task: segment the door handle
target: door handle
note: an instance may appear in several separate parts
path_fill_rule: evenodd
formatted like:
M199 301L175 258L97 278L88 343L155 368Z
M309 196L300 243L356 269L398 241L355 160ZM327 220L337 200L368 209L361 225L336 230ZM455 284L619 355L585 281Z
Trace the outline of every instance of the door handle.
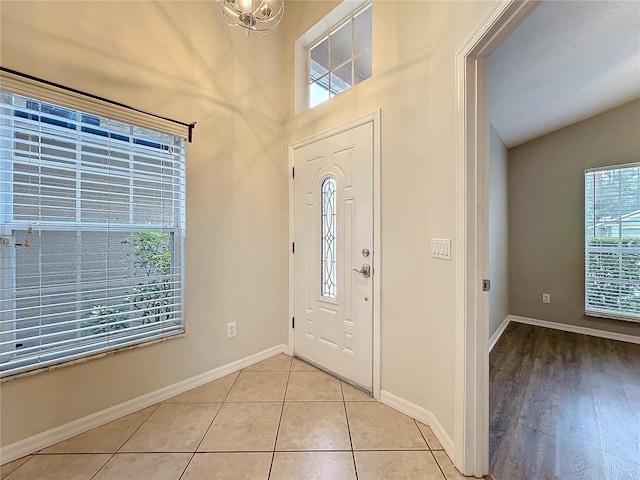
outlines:
M371 269L370 265L367 264L363 264L360 270L356 269L352 269L352 271L354 271L360 274L365 278L369 278L371 274Z

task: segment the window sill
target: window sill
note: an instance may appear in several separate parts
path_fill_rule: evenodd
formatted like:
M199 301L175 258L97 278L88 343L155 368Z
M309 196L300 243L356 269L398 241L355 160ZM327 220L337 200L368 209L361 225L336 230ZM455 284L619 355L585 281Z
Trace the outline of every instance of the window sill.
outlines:
M36 375L46 372L84 363L109 356L121 352L140 348L187 336L185 332L181 332L174 335L169 336L134 345L128 346L118 349L100 353L69 361L32 370L11 375L0 379L0 385L11 381Z
M623 315L621 314L617 314L605 312L589 311L585 311L584 314L586 317L595 318L614 320L630 322L636 323L640 323L640 317Z

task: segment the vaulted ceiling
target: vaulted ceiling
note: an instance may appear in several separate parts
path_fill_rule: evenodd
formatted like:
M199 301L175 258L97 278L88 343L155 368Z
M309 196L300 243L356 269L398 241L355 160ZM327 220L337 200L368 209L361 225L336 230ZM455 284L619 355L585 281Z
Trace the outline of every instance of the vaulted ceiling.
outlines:
M491 56L491 123L509 148L585 119L640 97L640 1L557 1L549 0L543 2Z

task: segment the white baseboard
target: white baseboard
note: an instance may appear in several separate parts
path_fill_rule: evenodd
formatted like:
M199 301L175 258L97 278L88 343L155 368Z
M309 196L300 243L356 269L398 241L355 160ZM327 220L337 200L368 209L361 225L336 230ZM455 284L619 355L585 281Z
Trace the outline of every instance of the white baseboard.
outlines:
M640 337L632 335L610 332L602 330L572 325L564 324L514 315L509 315L507 318L511 321L530 325L543 327L567 332L581 334L608 339L620 341L637 344L640 344Z
M430 427L436 437L440 442L445 451L450 458L454 458L454 444L451 438L444 429L433 413L426 409L382 389L380 395L380 402L401 412L417 420Z
M510 315L508 315L503 321L494 333L490 338L489 343L489 351L490 353L504 332L506 328L510 322Z
M141 396L87 416L73 421L0 448L0 455L1 463L4 464L30 454L77 435L170 398L174 396L217 379L280 353L287 353L289 346L282 344L273 347L179 382Z

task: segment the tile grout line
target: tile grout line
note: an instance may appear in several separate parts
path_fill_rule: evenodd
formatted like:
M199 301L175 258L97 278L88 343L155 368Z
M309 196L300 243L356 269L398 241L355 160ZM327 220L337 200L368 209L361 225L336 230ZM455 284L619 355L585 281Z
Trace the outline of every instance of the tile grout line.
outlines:
M281 412L280 417L276 431L271 462L267 478L269 480L271 476L274 461L276 452L276 448L281 424L284 411L284 407L290 379L294 357L291 356L289 367L287 375L287 380L284 395L282 401Z
M428 451L433 451L430 445L422 431L419 426L417 420L412 418L420 434L424 441L427 446Z
M135 434L156 412L159 408L159 406L133 431L127 438L116 450L115 452L111 454L110 458L97 470L94 475L91 476L89 480L93 480L115 456L119 453L122 448ZM137 413L136 411L129 415ZM127 416L119 418L125 418ZM141 408L138 412L142 410Z
M435 456L435 455L434 451L430 451L431 454L443 477L444 480L448 480L447 476L444 471L438 460Z
M440 465L430 445L425 436L420 428L416 419L413 419L416 426L427 446L430 453L442 475L444 480L447 480L447 477L444 471ZM426 426L429 428L431 427Z
M115 453L113 453L105 463L91 476L89 480L91 480L95 478L99 473L99 472L103 470L106 465L116 456L117 452Z
M120 453L120 450L151 417L156 412L154 411L137 427L134 430L114 452L63 452L41 453L45 449L50 447L43 448L32 454L31 457L39 456L60 455L69 454L73 455L104 454L114 454ZM136 414L145 409L160 404L154 404L136 411L107 423L91 429L87 431L69 438L69 439L58 442L51 446L54 446L58 444L72 439L78 436L108 425L114 422L125 418L128 416Z
M350 427L349 418L346 406L346 402L344 396L343 381L339 380L345 414L345 417L347 425L350 443L351 447L351 451L354 468L356 480L358 480L358 472L354 449L353 446L353 442Z
M237 382L241 374L244 369L239 369L238 373L222 402L220 402L220 406L216 412L209 425L205 431L203 435L191 456L189 460L186 464L182 472L178 478L180 480L183 478L185 473L193 459L206 435L210 429L213 423L217 417L231 391ZM210 403L219 403L217 402L207 402Z
M151 417L155 414L160 407L160 405L165 402L160 402L156 408L146 420L142 422L122 444L116 451L114 455L120 452L123 447L138 431L142 426L148 422Z
M10 480L9 477L13 475L17 470L23 467L23 466L34 458L36 454L35 453L33 454L27 455L29 458L15 468L9 472L8 472L4 478L5 479ZM4 466L11 463L13 462L8 462L0 466ZM21 457L20 459L16 459L16 461L21 459L25 457Z

